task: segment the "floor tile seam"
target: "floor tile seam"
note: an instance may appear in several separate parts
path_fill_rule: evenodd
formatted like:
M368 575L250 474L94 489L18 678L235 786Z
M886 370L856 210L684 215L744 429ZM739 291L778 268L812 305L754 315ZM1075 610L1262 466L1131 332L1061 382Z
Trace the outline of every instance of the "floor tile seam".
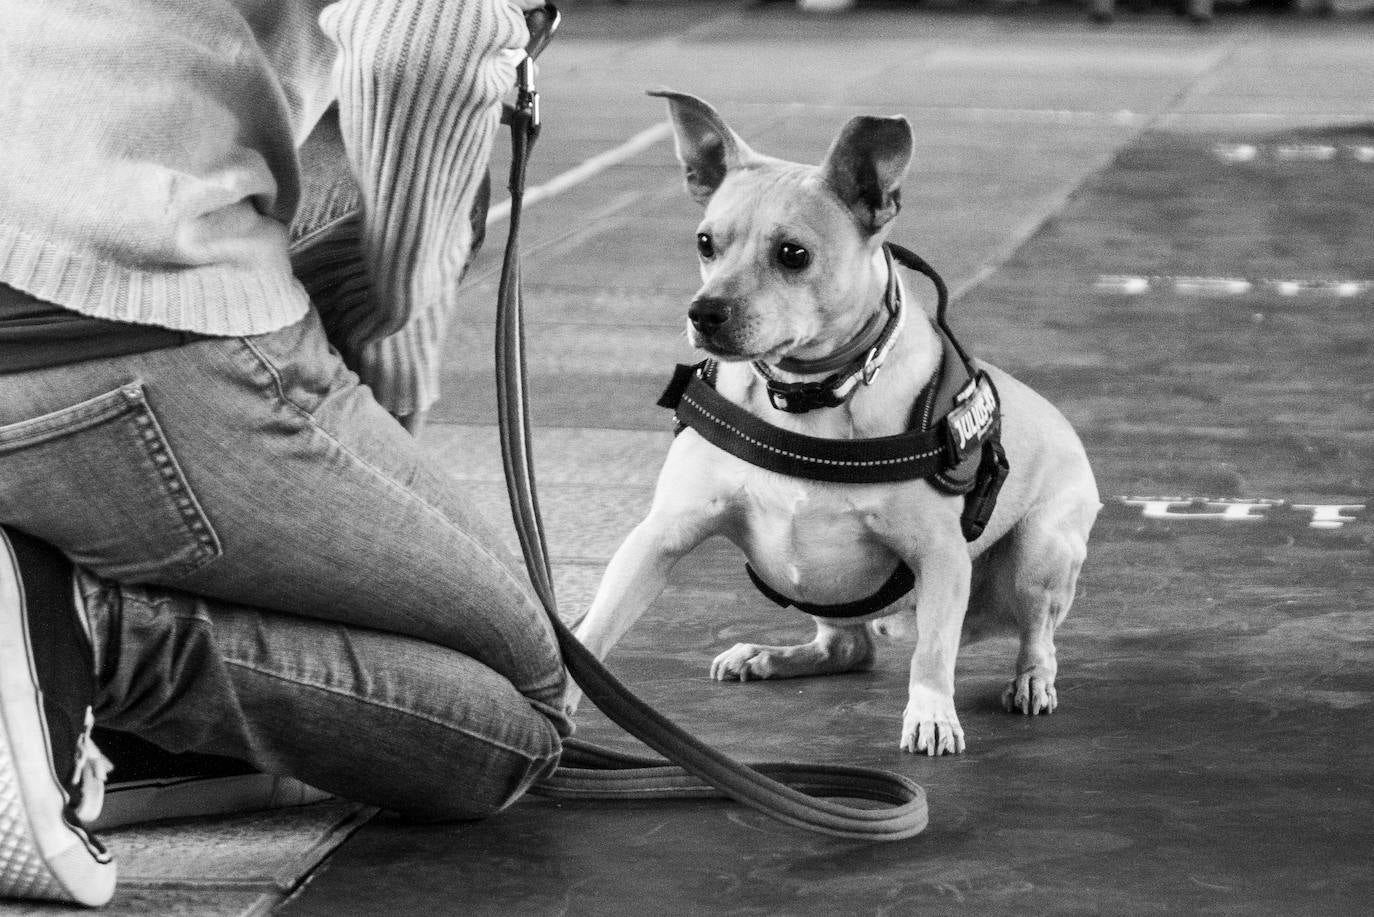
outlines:
M1139 134L1156 128L1166 117L1177 112L1209 84L1214 86L1225 66L1240 57L1246 47L1253 44L1256 40L1254 34L1248 30L1236 34L1223 43L1220 51L1207 67L1195 75L1158 110L1141 128Z
M1017 224L1010 234L970 276L954 283L949 292L950 303L955 304L999 271L1048 223L1062 214L1075 194L1095 177L1107 169L1120 153L1134 143L1144 131L1144 127L1136 127L1129 135L1111 142L1094 160L1091 166L1061 180L1056 190L1047 195L1053 198L1053 204L1034 212Z
M181 890L192 891L222 890L226 892L260 891L266 894L277 894L281 892L277 877L271 874L262 874L239 877L215 878L177 877L162 879L151 877L125 875L120 873L118 885L121 890L156 891L168 892Z
M305 884L304 878L299 886L288 891L277 890L272 893L262 895L254 902L246 906L236 917L270 917L279 907L304 888Z
M340 818L309 847L277 872L274 895L262 897L254 906L248 907L240 917L258 917L269 914L278 905L305 888L318 870L361 829L365 826L381 811L380 807L356 804L347 814Z
M1134 144L1162 118L1188 98L1198 83L1206 79L1237 53L1241 42L1236 39L1228 39L1224 52L1219 54L1199 73L1194 75L1170 98L1166 100L1150 115L1138 122L1122 126L1127 129L1121 137L1115 138L1097 162L1061 184L1055 203L1043 212L1035 214L1016 227L1007 242L969 278L955 284L950 292L950 303L957 302L1001 269L1043 226L1063 213L1074 194L1107 169L1122 151Z

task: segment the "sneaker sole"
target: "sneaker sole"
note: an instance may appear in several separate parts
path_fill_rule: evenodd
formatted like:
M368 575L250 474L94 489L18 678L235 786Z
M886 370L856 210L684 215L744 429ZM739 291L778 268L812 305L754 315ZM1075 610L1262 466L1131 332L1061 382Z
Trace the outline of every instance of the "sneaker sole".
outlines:
M0 898L7 897L68 901L90 906L104 905L113 896L117 871L110 855L64 818L67 798L52 763L47 728L36 677L32 667L24 594L9 539L0 534ZM43 749L42 754L21 755L16 749Z

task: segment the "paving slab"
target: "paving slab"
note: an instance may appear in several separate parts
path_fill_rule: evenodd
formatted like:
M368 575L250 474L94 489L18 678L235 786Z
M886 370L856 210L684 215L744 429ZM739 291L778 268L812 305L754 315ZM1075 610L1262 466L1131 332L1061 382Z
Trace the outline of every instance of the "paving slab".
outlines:
M100 836L114 856L120 873L115 898L99 913L113 915L167 915L171 917L246 917L268 913L339 844L376 811L344 800L210 819L171 820L105 831ZM33 903L1 902L0 915L23 917L90 914L92 910Z

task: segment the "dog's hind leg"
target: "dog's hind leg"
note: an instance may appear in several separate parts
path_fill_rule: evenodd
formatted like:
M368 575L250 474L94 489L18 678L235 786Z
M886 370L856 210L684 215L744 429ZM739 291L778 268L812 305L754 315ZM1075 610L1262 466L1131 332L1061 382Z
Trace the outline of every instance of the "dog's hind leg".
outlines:
M1065 618L1074 600L1079 572L1086 555L1087 536L1096 513L1097 506L1065 501L1042 505L1023 519L1009 536L1009 542L996 548L1001 557L988 559L998 565L972 599L971 606L999 605L1011 614L1021 642L1014 675L1001 696L1007 711L1031 715L1052 713L1058 705L1055 684L1057 661L1054 638L1057 627Z
M794 646L767 646L751 644L738 644L715 658L710 667L711 677L717 681L800 677L871 669L875 653L874 641L863 624L842 626L820 619L815 619L817 627L816 635L811 642Z

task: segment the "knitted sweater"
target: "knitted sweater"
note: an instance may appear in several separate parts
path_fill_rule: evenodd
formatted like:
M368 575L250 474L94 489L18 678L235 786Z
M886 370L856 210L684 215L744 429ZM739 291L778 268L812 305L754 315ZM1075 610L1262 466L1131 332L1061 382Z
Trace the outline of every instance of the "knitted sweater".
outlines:
M214 335L252 335L276 330L302 319L309 302L289 263L287 229L299 200L301 180L296 150L331 103L338 101L343 139L363 204L363 248L370 290L343 325L382 403L397 414L423 409L434 399L438 340L472 239L468 216L494 136L501 98L508 92L527 33L521 14L504 0L0 0L0 282L87 315Z

